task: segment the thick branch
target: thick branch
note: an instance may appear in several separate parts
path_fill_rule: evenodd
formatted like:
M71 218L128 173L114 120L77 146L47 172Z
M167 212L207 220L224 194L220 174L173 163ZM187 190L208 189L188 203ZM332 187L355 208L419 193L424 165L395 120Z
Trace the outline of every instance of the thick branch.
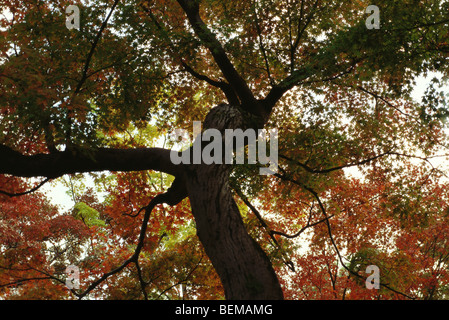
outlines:
M152 170L159 171L176 176L182 169L181 165L178 166L173 164L170 159L170 153L175 151L159 148L121 149L103 148L88 150L73 150L48 154L41 154L26 156L3 145L0 145L0 174L9 174L22 177L34 177L41 176L49 178L56 178L65 174L69 174L98 171L129 171Z
M147 13L158 29L166 40L171 50L173 55L179 60L185 71L186 71L196 78L202 81L205 81L211 85L216 87L222 90L230 104L236 105L240 104L238 98L230 85L224 81L220 81L214 80L207 76L199 73L186 63L185 59L179 55L179 51L167 35L168 34L164 27L156 18L150 9L144 5L141 5L142 9Z
M227 83L222 81L217 81L212 79L205 75L199 73L193 69L183 61L182 60L182 64L186 71L190 73L191 75L200 80L205 81L211 85L221 89L225 95L229 103L233 105L237 105L239 104L239 100L231 86Z
M213 33L209 30L207 26L201 18L199 12L199 1L195 0L177 0L186 14L189 21L196 34L211 53L224 76L237 94L243 104L247 105L248 107L257 105L257 102L248 85L236 70L227 55L221 44Z

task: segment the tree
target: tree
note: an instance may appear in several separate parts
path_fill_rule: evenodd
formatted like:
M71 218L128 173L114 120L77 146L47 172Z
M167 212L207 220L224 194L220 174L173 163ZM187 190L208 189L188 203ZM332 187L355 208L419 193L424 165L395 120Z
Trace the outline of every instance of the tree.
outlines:
M432 165L431 159L444 153L448 143L444 120L448 111L437 79L419 104L410 95L417 76L436 71L448 77L449 1L378 1L381 28L366 28L368 1L284 0L219 1L215 0L166 0L24 1L6 0L3 6L0 71L1 96L0 172L3 176L5 197L26 199L43 184L62 177L90 174L110 192L106 202L101 204L87 191L75 197L77 204L66 216L82 222L90 244L76 243L69 246L91 254L82 261L91 284L71 293L81 298L102 288L112 296L159 298L177 286L190 282L192 297L252 299L372 297L374 293L362 290L364 266L375 263L384 270L395 270L382 285L384 297L436 297L444 294L447 253L445 243L447 204L441 169L419 170L411 159ZM202 164L175 165L170 159L177 151L153 146L156 139L173 128L189 128L192 121L203 120L203 129L246 129L279 128L279 169L273 176L259 176L256 165ZM65 10L70 5L80 6L80 30L65 28ZM309 255L298 256L293 239L311 232ZM171 244L166 245L186 254L183 259L159 248L167 234ZM414 270L422 286L403 283L403 276ZM174 268L168 274L158 273L158 266L169 260ZM362 177L351 178L344 169L355 167L362 171ZM194 219L197 238L189 231L189 207ZM383 241L388 233L398 239L394 244ZM430 259L422 263L415 260L417 252ZM26 216L26 206L19 202L16 210ZM18 281L4 282L3 287L15 287ZM402 241L413 241L415 247L405 248ZM33 177L43 177L40 184L29 180ZM2 253L12 249L3 242ZM206 283L216 290L203 291ZM436 258L440 269L433 270Z

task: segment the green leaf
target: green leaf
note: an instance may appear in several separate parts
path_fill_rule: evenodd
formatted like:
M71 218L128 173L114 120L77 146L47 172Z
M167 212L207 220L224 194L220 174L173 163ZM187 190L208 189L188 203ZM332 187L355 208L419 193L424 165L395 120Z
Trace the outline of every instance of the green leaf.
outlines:
M80 202L75 205L73 209L73 213L75 218L81 220L89 227L94 226L98 226L105 227L106 223L102 220L98 217L100 217L100 213L96 210L85 203L84 202Z

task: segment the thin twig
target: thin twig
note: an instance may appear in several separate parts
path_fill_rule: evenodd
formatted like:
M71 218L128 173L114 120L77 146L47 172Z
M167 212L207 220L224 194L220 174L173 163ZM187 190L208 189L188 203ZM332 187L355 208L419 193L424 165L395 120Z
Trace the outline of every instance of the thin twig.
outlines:
M343 260L343 258L337 246L332 234L332 230L326 210L317 192L313 189L307 186L292 178L290 178L285 174L285 170L280 169L284 172L284 175L279 174L275 174L275 176L283 180L289 181L298 185L311 193L317 201L319 205L321 211L325 218L326 225L328 230L328 234L332 245L337 255L340 262L345 270L346 270L351 274L366 281L366 278L354 271L347 267ZM384 283L380 283L380 285L400 295L402 295L410 299L414 300L415 298L397 290Z
M45 180L40 183L35 187L27 191L19 193L11 193L6 191L0 190L0 194L2 194L6 195L10 197L16 197L21 196L32 193L37 190L41 187L46 183L52 179L50 178L46 178Z

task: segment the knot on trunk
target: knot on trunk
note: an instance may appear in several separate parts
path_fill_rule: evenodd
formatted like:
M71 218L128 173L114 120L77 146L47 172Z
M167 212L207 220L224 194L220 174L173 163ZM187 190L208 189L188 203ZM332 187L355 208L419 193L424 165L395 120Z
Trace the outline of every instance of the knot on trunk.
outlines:
M222 103L211 109L205 118L203 125L204 129L209 129L213 128L218 130L223 133L225 129L240 129L245 130L249 128L258 129L263 129L263 120L260 118L248 112L237 106Z

